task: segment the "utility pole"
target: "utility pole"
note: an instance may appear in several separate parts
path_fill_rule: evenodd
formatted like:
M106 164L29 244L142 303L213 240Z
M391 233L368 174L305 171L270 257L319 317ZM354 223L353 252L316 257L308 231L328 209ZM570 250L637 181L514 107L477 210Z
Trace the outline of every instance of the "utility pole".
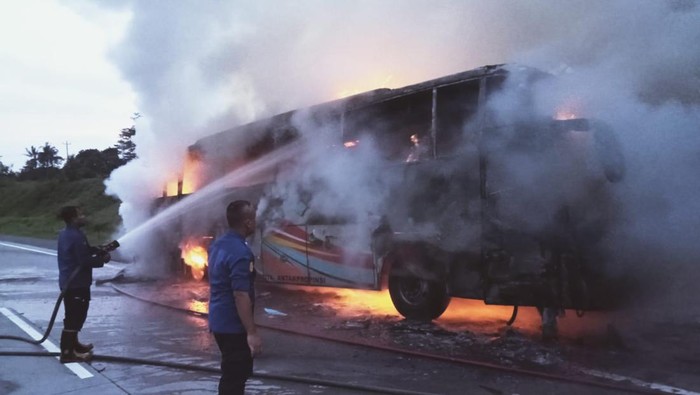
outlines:
M68 159L69 154L68 151L68 145L71 145L71 143L67 141L65 142L64 142L66 149L66 162Z

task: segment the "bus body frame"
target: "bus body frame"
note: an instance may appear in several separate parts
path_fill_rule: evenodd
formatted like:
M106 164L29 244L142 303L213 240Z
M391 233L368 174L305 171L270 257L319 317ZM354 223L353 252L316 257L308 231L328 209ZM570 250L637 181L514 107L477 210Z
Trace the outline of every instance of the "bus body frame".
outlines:
M530 82L550 77L539 71L521 66L488 66L398 89L381 89L318 105L302 110L337 136L337 143L349 148L369 136L394 159L405 153L405 146L400 149L395 145L418 141L414 131L423 129L426 148L420 160L401 161L379 171L401 180L388 195L403 208L381 215L367 245L343 245L358 224L346 219L310 218L300 223L283 219L265 227L255 236L256 268L262 280L275 283L369 289L380 289L387 284L394 304L400 313L408 318L435 319L444 312L451 296L483 300L488 304L548 307L591 310L611 307L610 280L596 270L594 259L600 235L606 233L605 224L597 223L590 232L594 237L578 237L571 206L556 207L556 216L543 231L524 231L508 225L499 212L501 203L510 199L498 183L499 160L513 152L549 152L553 141L566 133L581 132L591 135L608 182L618 181L624 174L624 161L614 133L600 121L583 119L527 121L525 126L492 124L487 104L492 94L499 92L510 75L516 72ZM293 123L295 110L200 139L189 151L201 162L217 163L218 174L210 169L210 179L301 138ZM279 168L252 184L235 186L218 202L220 213L227 201L244 198L257 203L279 179ZM460 230L451 233L425 229L419 224L429 222L443 210L473 229L462 243ZM225 228L219 223L218 230L192 226L191 221L183 218L176 240L195 234L210 235ZM188 195L164 197L155 203L156 209ZM239 142L242 134L249 136L247 146L231 150L232 141ZM431 186L416 191L415 184Z

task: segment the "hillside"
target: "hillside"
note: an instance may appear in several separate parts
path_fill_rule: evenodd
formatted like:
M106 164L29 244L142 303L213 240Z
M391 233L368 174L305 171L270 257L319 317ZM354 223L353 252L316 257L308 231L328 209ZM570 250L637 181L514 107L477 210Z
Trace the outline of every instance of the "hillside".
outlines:
M77 205L82 207L90 222L86 227L85 231L92 244L98 244L106 241L119 226L120 220L118 213L119 201L104 194L103 180L99 178L92 178L73 181L16 181L6 180L0 181L0 234L52 239L56 237L58 232L64 225L57 215L61 207L67 205Z

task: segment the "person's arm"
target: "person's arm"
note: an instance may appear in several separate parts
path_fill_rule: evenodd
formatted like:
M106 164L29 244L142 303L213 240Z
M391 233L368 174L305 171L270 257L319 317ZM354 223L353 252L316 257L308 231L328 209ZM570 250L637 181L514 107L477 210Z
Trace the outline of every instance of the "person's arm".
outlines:
M102 267L104 263L108 262L110 257L105 255L97 248L89 245L84 235L80 234L75 236L73 243L75 250L75 255L80 267L89 268Z
M253 259L252 254L251 256L245 255L233 263L230 267L230 278L233 294L238 315L247 333L247 341L253 356L260 354L262 350L262 342L257 330L254 320L253 311L253 302L250 297L251 280L250 263Z
M248 291L234 291L235 304L238 314L247 333L247 341L253 356L259 355L262 351L262 342L257 330L254 320L252 303Z

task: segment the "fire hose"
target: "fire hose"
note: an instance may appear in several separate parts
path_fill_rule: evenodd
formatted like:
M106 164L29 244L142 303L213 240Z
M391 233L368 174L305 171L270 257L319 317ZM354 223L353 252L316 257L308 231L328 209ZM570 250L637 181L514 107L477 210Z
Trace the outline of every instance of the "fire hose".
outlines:
M68 287L83 267L79 265L79 266L75 268L68 278L66 285L61 291L57 299L47 328L42 338L35 340L23 337L7 335L0 335L0 340L15 340L37 345L42 343L47 339L51 332L62 301L68 289ZM119 247L119 242L115 240L111 242L96 248L100 253L107 253L112 251Z

